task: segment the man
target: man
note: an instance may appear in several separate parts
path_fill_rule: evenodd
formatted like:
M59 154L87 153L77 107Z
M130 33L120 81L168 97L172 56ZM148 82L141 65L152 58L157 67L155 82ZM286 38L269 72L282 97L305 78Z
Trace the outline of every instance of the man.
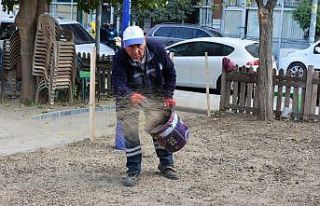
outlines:
M164 48L160 43L146 39L143 30L137 26L128 26L123 33L123 47L116 54L113 61L112 76L112 84L117 100L117 116L123 125L124 129L125 143L125 149L127 160L126 166L127 168L127 175L123 182L124 186L133 186L137 184L141 171L142 153L139 136L139 116L141 108L144 112L146 117L146 131L150 131L151 129L162 121L164 117L163 106L171 108L175 106L175 101L173 97L176 81L176 74L173 63ZM160 160L158 168L163 176L167 178L176 180L180 178L174 168L173 154L158 144L155 138L153 140L157 155Z

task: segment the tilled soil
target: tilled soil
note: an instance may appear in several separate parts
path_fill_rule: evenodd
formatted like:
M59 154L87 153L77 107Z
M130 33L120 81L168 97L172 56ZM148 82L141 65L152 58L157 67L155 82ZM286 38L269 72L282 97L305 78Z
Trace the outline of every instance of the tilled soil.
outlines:
M121 182L125 174L125 153L114 151L114 136L101 136L93 143L89 139L53 149L43 149L32 152L0 157L0 205L102 205L235 205L320 205L320 123L297 123L289 121L275 121L270 123L262 121L258 121L253 117L245 115L217 114L210 118L203 116L183 113L182 117L190 128L191 137L187 145L175 155L177 171L181 174L181 179L177 181L168 180L159 175L157 168L158 160L152 145L151 138L142 132L143 162L143 170L139 184L134 187L124 187Z

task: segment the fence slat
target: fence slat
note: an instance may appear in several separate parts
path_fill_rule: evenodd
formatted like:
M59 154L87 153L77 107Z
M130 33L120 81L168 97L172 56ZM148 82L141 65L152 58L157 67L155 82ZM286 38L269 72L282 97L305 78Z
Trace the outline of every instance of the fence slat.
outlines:
M283 92L283 86L284 85L280 84L279 83L278 88L277 94L278 94L276 98L277 98L276 103L276 109L277 113L276 114L276 118L280 119L282 106ZM279 78L282 79L280 78L284 77L284 70L280 70L279 73Z
M240 90L239 99L240 97L239 101L239 105L244 107L245 105L245 100L246 86L246 82L242 82L241 80L240 86ZM247 72L246 73L246 69L245 67L241 67L240 70L241 74L245 75ZM243 112L242 109L241 112Z
M313 82L312 87L312 96L311 105L310 103L311 107L310 114L316 115L316 105L318 96L317 93L318 95L319 84L314 84ZM317 71L316 70L313 74L313 80L319 80L319 72ZM320 107L318 110L318 115L320 115ZM319 102L319 99L318 100Z
M305 102L303 112L303 120L309 120L311 111L312 92L312 82L314 70L312 65L308 67L307 76L306 88L305 95Z
M247 83L247 92L245 104L246 107L251 107L252 104L253 90L254 83ZM253 68L250 68L248 72L249 74L253 74L254 73Z
M285 107L289 107L290 105L291 88L291 86L287 85L286 87L285 100ZM286 73L286 77L288 78L287 82L290 82L291 80L291 71L289 71Z
M221 86L220 100L219 109L220 111L224 111L226 110L225 106L227 103L227 87L226 89L228 82L226 80L226 72L224 68L222 68Z
M236 106L238 101L238 82L234 81L233 84L233 90L232 101L232 105Z

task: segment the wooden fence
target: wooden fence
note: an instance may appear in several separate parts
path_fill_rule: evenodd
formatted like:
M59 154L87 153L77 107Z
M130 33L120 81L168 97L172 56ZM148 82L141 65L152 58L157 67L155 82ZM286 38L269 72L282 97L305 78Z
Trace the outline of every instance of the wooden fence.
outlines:
M294 76L289 72L286 73L282 70L279 71L273 70L274 109L275 117L279 119L289 113L292 118L302 120L320 120L319 102L320 84L319 71L314 70L313 66L309 66L308 70L304 73L300 75ZM258 73L252 69L243 67L235 69L237 70L228 73L223 70L222 73L220 107L220 111L224 111L231 110L237 112L244 112L254 114L258 113L258 95L259 90L257 86L259 81L258 78Z
M111 82L112 59L112 56L107 56L103 55L101 56L97 55L96 62L96 68L97 66L96 75L96 82L97 88L96 86L98 98L100 98L101 93L102 94L107 95L112 95ZM78 53L78 72L90 72L90 54L80 53ZM81 76L80 73L79 76Z

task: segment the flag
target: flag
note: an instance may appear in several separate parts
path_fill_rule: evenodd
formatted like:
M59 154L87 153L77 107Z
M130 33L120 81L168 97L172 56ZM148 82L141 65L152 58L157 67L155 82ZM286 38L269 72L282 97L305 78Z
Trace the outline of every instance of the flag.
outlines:
M131 0L123 0L123 4L122 19L122 32L121 32L122 34L124 30L130 25L130 20L131 10L130 6L131 8Z

